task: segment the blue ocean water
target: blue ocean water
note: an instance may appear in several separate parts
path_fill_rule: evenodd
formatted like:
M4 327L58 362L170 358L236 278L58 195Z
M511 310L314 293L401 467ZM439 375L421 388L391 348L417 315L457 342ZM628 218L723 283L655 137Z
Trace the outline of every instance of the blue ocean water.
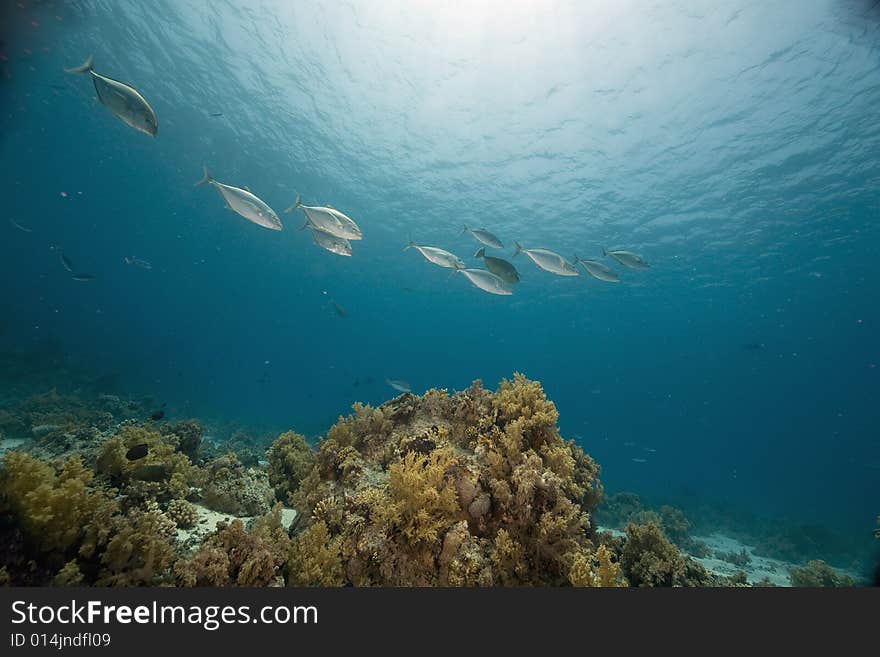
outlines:
M4 348L54 341L97 372L114 373L126 389L150 392L176 417L228 418L244 424L321 434L356 401L379 403L396 394L384 379L406 379L417 393L430 387L463 388L479 377L490 387L517 370L541 382L560 410L560 427L600 463L605 488L660 496L685 494L870 534L880 507L880 340L880 202L880 8L867 1L815 0L631 2L376 2L109 0L38 2L4 2L0 96L2 335ZM204 163L219 181L248 187L279 213L296 199L339 208L357 221L365 234L348 259L322 251L300 227L303 214L281 215L284 231L267 231L231 213L211 187L195 187ZM463 224L495 232L522 276L512 296L490 296L404 248L409 240L450 249L472 266L479 243L460 232ZM653 265L648 271L626 270L610 260L622 282L553 276L513 253L513 241L570 256L601 257L603 247L635 250ZM92 54L97 72L133 85L149 100L160 120L156 139L134 131L101 107L88 77L63 73ZM95 281L74 281L58 260L61 252ZM126 255L148 260L152 270L124 264Z

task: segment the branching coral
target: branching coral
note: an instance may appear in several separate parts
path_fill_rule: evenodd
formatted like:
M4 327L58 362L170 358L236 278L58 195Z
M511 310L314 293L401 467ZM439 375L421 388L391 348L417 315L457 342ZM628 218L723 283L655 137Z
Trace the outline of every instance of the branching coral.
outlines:
M804 567L795 567L790 570L790 578L792 586L797 587L849 588L855 584L851 577L840 574L822 560L812 560Z
M612 561L612 552L604 545L600 545L594 553L583 551L577 552L574 556L569 576L571 584L578 587L627 587L627 582L621 575L621 564Z
M175 533L175 524L170 518L161 512L154 501L150 501L141 509L133 510L126 518L114 518L113 534L101 558L102 569L96 583L102 586L125 586L154 585L170 581L170 570L177 557L173 544Z
M116 434L104 443L97 458L96 469L99 473L108 476L113 484L119 486L128 499L137 504L152 500L163 502L177 498L186 498L190 493L191 488L202 483L201 474L187 456L177 450L179 440L175 434L162 434L153 429L132 424L124 424Z
M308 474L315 462L315 452L302 435L292 431L288 431L280 435L267 451L269 484L273 487L277 500L288 504L290 494L298 489L303 478Z
M289 557L291 548L289 538L281 523L281 504L274 506L271 512L254 520L248 529L239 518L229 523L218 523L216 531L207 538L192 557L177 562L173 568L179 583L188 586L265 586L283 582L283 567Z
M252 516L268 513L274 501L274 496L264 472L253 469L246 469L233 453L210 462L204 472L205 483L202 492L202 500L205 505L214 510L239 516Z
M184 528L190 528L194 526L198 519L198 514L194 506L185 500L175 499L170 501L166 510L166 515L174 522L177 527Z
M111 533L110 520L119 510L114 491L92 487L93 473L85 468L79 458L73 457L55 467L23 453L11 451L5 454L0 479L0 493L16 517L18 525L31 543L41 552L56 555L60 558L78 555L89 559L108 542Z
M666 537L656 524L650 523L643 525L629 525L626 530L627 537L621 556L621 562L625 576L633 586L646 587L667 587L681 584L685 576L685 562L678 550Z
M601 496L597 465L577 446L562 439L556 426L557 412L538 384L517 373L512 381L502 381L496 394L484 389L479 382L451 396L444 391L430 390L421 398L407 393L378 408L355 405L353 415L339 420L319 446L315 464L292 497L305 522L293 540L290 581L319 584L318 564L341 563L342 575L328 578L334 583L401 585L567 584L576 555L581 555L581 574L602 568L602 558L594 555L590 512Z

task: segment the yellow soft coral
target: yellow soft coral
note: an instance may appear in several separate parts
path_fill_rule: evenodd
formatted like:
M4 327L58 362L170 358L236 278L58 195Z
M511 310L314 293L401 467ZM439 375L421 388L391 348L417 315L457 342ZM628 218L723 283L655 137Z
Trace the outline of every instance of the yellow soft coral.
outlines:
M436 449L427 455L411 452L389 468L388 489L390 504L381 511L381 517L387 524L400 531L411 544L433 544L460 514L454 483L448 474L451 467L457 463L452 449Z
M621 565L612 561L611 551L604 545L600 545L594 553L586 549L577 551L573 558L569 578L572 585L578 587L626 587L628 582L621 577Z
M92 487L93 472L85 468L78 457L73 457L62 463L57 469L22 452L10 451L5 454L0 482L0 491L15 515L19 526L28 539L42 552L80 555L87 558L93 556L98 548L106 543L110 534L110 518L119 511L114 489L106 490Z
M277 500L287 503L290 495L298 489L302 480L310 471L315 461L315 452L308 443L304 436L293 431L280 434L270 447L267 453L269 482L275 492Z

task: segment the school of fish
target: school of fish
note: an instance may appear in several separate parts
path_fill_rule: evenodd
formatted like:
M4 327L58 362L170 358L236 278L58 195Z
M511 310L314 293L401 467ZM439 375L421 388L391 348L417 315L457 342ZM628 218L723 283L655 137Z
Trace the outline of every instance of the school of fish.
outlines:
M417 250L427 262L448 269L466 279L476 288L490 294L504 296L513 294L514 286L520 282L520 274L514 265L507 260L486 254L486 248L503 249L503 242L486 228L472 228L464 225L461 235L468 234L482 245L473 257L482 260L486 268L469 268L457 255L437 246L418 244L410 240L405 248ZM82 65L64 70L72 74L88 74L92 80L99 102L123 123L154 138L158 136L158 116L144 96L132 86L98 73L94 69L94 58L90 55ZM352 241L363 240L363 233L355 221L333 206L306 206L298 195L293 205L285 209L285 215L301 209L306 219L300 230L309 230L316 245L335 255L352 257ZM267 229L281 231L284 225L274 210L246 186L240 187L215 180L204 165L203 176L195 186L210 185L217 190L226 208L250 222ZM595 259L583 259L575 255L572 261L547 248L525 248L515 241L514 257L522 253L539 269L558 276L571 277L580 275L579 263L589 275L598 280L613 283L621 281L619 275L607 265ZM603 247L601 256L610 258L625 268L636 270L648 269L650 265L641 255L627 250L607 250ZM76 272L67 256L60 252L60 262L75 281L94 281L94 275ZM124 263L145 269L153 268L148 261L127 255ZM409 385L402 381L389 381L397 391L409 392ZM31 230L10 220L16 229L26 232ZM344 316L344 310L336 304L337 315Z

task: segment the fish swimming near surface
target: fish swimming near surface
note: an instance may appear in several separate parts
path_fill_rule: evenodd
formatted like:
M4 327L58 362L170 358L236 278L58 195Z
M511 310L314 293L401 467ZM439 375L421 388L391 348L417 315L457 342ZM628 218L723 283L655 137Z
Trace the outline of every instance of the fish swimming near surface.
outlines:
M72 275L72 280L82 282L87 282L95 280L96 276L92 274L86 273L77 273Z
M386 383L391 387L396 390L403 393L410 393L412 392L410 384L407 382L402 380L386 379Z
M633 252L620 250L608 251L604 248L602 250L604 256L612 257L624 266L633 269L646 269L650 268L650 264L645 261L641 256Z
M32 229L23 226L14 220L15 219L10 218L9 221L12 226L21 231L27 233L31 233Z
M213 179L205 165L204 170L204 177L195 186L210 184L216 188L224 200L228 208L249 221L266 228L274 230L282 230L283 226L276 213L262 200L248 190L221 183Z
M476 287L491 294L502 295L511 295L513 292L508 283L507 283L498 276L488 270L460 268L455 271L464 276Z
M603 281L615 283L620 281L619 276L610 268L602 263L594 260L583 259L575 255L574 258L574 263L578 263L582 264L588 273L595 278Z
M93 81L99 101L106 107L118 118L131 127L153 137L158 134L158 120L155 112L143 96L132 86L96 73L93 69L94 61L93 56L89 56L85 63L75 68L65 69L66 72L76 74L89 74Z
M147 456L149 451L147 443L143 443L130 448L126 453L126 459L130 461L138 460Z
M337 255L348 257L352 256L352 246L348 240L314 227L315 226L309 226L310 231L316 244L328 251Z
M474 257L483 259L487 269L508 284L517 284L520 280L520 276L514 265L506 260L486 255L485 248L481 248L475 253Z
M552 251L545 249L525 249L517 242L515 242L515 248L514 257L520 253L524 253L540 268L551 273L562 276L578 276L580 271L560 255Z
M484 229L472 229L464 225L462 234L466 233L470 234L481 243L494 248L503 248L503 243L492 233Z
M289 213L301 208L307 219L307 223L303 228L311 226L346 240L359 240L363 239L362 231L354 220L334 208L321 206L307 206L302 204L301 198L297 197L295 203L283 212Z
M465 265L463 261L453 254L445 250L436 247L428 246L421 246L416 244L410 240L404 250L411 248L416 249L428 261L439 266L454 269L464 269Z
M59 259L62 265L66 271L73 273L74 269L73 270L73 265L69 258L63 253L59 253Z
M133 256L125 256L124 259L125 264L134 266L139 267L143 269L150 270L152 269L152 264L149 262L140 258Z

